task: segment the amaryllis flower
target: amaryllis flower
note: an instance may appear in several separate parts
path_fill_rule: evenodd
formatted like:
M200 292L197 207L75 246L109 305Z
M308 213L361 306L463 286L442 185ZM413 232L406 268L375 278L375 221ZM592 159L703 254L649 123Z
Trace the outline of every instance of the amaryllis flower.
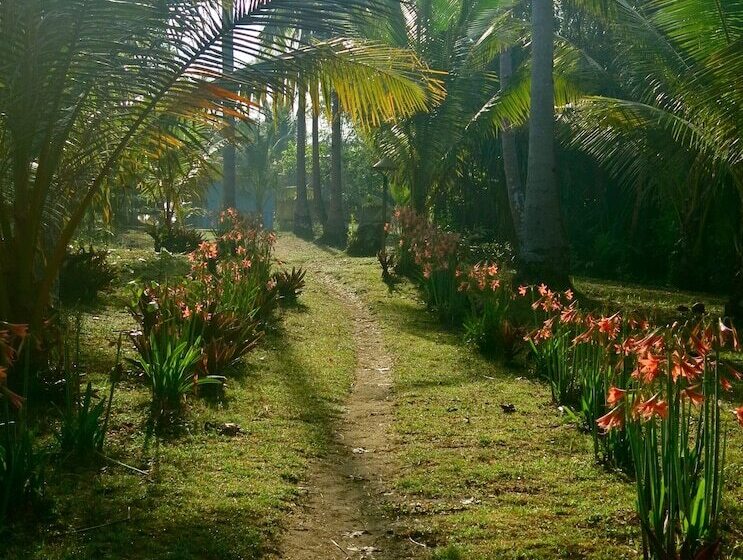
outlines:
M539 294L542 296L546 296L549 290L545 283L543 283L539 285L537 289Z
M12 335L18 338L23 339L28 335L28 325L22 324L14 324L8 323L4 325Z
M672 373L673 380L676 381L680 378L683 377L690 381L695 380L701 376L704 370L704 359L702 356L694 357L683 354L677 350L672 353L672 360L673 364Z
M578 315L578 309L573 305L562 310L560 314L560 322L565 324L574 322Z
M681 392L682 397L687 398L696 406L700 406L704 401L705 398L703 394L700 390L700 385L696 385L685 389Z
M740 347L739 341L735 327L731 324L730 326L726 325L724 321L721 318L719 321L719 326L720 344L724 346L729 343L735 351L739 351Z
M621 389L613 386L609 390L607 396L607 404L611 407L616 406L620 401L624 400L628 390Z
M528 287L524 285L522 285L518 287L518 292L520 296L526 296L527 294Z
M568 301L572 301L574 297L574 293L569 289L564 292L564 294L565 296Z
M25 398L20 396L4 386L0 386L0 393L6 397L10 403L13 408L17 410L20 409L25 401Z
M607 432L613 429L623 427L625 421L623 407L616 407L603 416L597 419L596 424L597 422L598 427Z
M735 414L738 421L741 426L743 427L743 406L736 408L735 410Z
M599 332L607 335L611 340L615 339L619 332L621 320L618 313L616 313L609 317L603 317L598 320L597 324Z
M661 361L659 357L648 351L644 356L638 358L638 367L633 373L633 377L637 378L646 383L651 383L658 375L660 371Z
M660 399L659 393L644 402L640 401L635 404L633 413L645 420L649 420L653 418L653 416L657 416L661 418L666 418L668 414L668 406L666 402Z

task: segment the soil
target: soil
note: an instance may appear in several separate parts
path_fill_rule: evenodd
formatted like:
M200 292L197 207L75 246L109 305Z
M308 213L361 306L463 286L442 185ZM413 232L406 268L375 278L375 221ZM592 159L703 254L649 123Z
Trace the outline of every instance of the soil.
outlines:
M307 481L302 484L306 491L306 496L298 511L291 518L284 542L282 558L286 560L366 559L393 560L415 558L422 552L419 545L395 532L395 522L385 510L386 497L391 495L388 484L394 471L390 430L393 418L391 370L394 362L385 350L380 330L373 316L355 293L317 271L329 294L343 302L354 319L353 337L357 350L357 364L354 383L337 426L336 437L329 453L311 464Z

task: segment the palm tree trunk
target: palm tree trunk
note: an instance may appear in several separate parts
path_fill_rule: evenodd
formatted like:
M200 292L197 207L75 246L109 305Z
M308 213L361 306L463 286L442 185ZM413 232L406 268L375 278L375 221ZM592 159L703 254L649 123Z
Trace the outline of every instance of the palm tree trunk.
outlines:
M223 209L236 208L236 155L234 141L234 117L227 117L227 125L225 130L225 134L227 141L223 149L223 199L222 203ZM226 75L232 73L234 69L234 47L231 33L228 33L225 37L222 50L222 59L223 71ZM232 0L223 0L223 19L226 25L230 25L232 21Z
M569 271L568 252L561 219L555 164L554 137L554 91L553 78L554 18L552 0L534 0L532 4L532 60L531 79L528 165L523 223L523 235L521 251L521 260L524 275L529 279L550 283L557 288L569 284Z
M515 134L507 123L501 134L501 145L508 198L517 246L520 245L522 235L521 228L523 216L524 195L517 150ZM513 73L511 50L507 49L500 54L500 75L501 91L507 89Z
M313 107L312 116L312 184L313 200L316 218L325 226L327 222L327 216L322 194L322 188L320 162L319 125L319 114Z
M293 230L296 235L306 238L311 238L313 234L309 205L307 197L306 158L306 91L301 84L298 89L297 134L297 170L296 201L295 201Z
M337 94L333 91L331 99L332 115L331 140L331 197L325 238L326 242L338 246L345 246L347 235L347 227L344 214L342 195L342 143L341 112Z

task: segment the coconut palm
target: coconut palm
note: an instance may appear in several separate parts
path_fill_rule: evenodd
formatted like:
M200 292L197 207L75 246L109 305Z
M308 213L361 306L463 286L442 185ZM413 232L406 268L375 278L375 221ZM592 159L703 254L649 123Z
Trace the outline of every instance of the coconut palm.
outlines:
M343 203L342 170L342 143L341 110L337 94L334 91L331 95L331 163L330 202L327 223L323 237L324 241L335 246L344 247L346 243L347 233L347 225L344 212Z
M527 276L558 286L568 284L568 252L560 215L559 196L555 166L555 100L553 79L554 27L553 0L532 0L531 75L528 163L523 219L520 257Z
M255 29L277 21L342 36L350 19L368 16L377 6L375 0L327 0L308 3L302 0L235 0L231 18L222 19L221 0L4 0L0 12L0 272L0 318L40 325L50 304L50 296L69 242L131 145L145 141L163 114L178 115L217 125L228 115L246 120L251 102L246 95L235 94L237 83L243 92L284 91L300 70L305 77L322 81L326 87L340 83L341 100L361 122L376 123L426 108L430 91L439 92L412 55L380 46L339 39L315 45L303 45L280 55L265 54L281 37L255 34ZM236 59L246 61L228 76L221 71L221 44L231 33Z
M682 227L681 252L692 254L700 244L700 235L715 196L729 187L735 188L743 201L743 117L740 110L743 100L743 1L707 2L700 0L652 0L634 5L616 0L595 17L610 29L613 56L619 62L602 66L603 80L611 85L601 94L587 95L561 110L560 121L565 124L562 136L567 145L577 147L594 157L615 177L638 192L638 196L651 191L661 192L663 200L672 205ZM743 275L739 272L728 309L731 314L743 315ZM743 230L729 233L737 247L743 247ZM739 254L738 270L743 271L743 255Z

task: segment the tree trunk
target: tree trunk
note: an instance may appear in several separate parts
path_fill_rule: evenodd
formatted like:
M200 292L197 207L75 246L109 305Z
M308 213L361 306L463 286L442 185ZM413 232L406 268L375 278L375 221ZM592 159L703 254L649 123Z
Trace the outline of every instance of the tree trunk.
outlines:
M225 136L227 141L223 149L223 198L222 203L223 209L236 208L236 156L234 142L234 117L226 117L227 123L225 130ZM234 68L234 49L232 33L228 33L223 43L222 56L223 73L227 74L233 73ZM228 26L232 21L232 2L229 0L223 0L223 20Z
M508 198L517 246L520 246L522 235L521 229L523 218L524 194L520 170L515 134L507 122L501 134L501 145ZM501 91L506 90L510 82L513 73L511 49L506 49L500 56L500 77Z
M294 212L294 220L293 229L295 234L304 238L312 238L313 234L309 205L307 197L306 162L306 92L300 84L298 91L297 132L297 174L296 197Z
M319 124L319 117L318 112L313 109L312 114L312 184L313 200L316 218L325 226L327 222L327 216L322 195L322 188L320 162Z
M337 95L334 91L331 98L332 114L331 145L331 197L325 239L327 243L341 247L345 246L347 238L347 227L344 214L342 195L342 143L341 112Z
M552 0L534 0L532 4L532 56L528 163L521 254L522 272L527 279L548 283L558 288L569 284L569 269L568 252L561 219L555 164L554 135L554 88L553 81L554 19Z

